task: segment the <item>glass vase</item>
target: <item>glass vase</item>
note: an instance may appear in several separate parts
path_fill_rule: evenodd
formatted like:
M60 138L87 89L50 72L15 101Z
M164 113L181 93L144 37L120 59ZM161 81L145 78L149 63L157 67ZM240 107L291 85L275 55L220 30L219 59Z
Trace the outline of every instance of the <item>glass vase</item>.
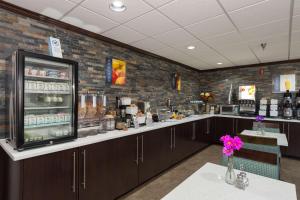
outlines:
M234 171L234 166L233 155L228 157L228 161L227 163L228 165L225 177L225 182L228 184L233 185L235 183L236 177Z
M258 125L258 132L260 135L264 135L264 128L265 128L263 123L261 122L259 122Z

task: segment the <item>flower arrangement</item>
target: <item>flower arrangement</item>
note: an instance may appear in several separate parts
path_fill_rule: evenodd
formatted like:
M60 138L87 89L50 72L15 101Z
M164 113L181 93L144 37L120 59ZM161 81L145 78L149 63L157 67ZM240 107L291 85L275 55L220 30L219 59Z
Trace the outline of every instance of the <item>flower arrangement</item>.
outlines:
M257 116L256 117L256 122L262 122L264 120L264 116L259 115Z
M225 135L220 138L220 141L222 141L224 146L223 149L223 154L227 156L228 157L233 155L234 151L239 150L241 149L244 143L243 142L238 136L232 137L229 135Z

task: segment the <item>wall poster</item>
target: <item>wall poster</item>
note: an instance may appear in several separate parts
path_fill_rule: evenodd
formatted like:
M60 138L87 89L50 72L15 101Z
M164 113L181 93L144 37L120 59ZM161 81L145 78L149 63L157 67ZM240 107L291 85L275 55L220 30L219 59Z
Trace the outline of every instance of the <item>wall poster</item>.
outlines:
M122 60L117 59L110 57L109 56L106 60L105 70L106 78L106 83L108 83L114 85L125 85L126 81L126 62Z
M296 75L294 74L285 74L283 75L279 75L273 76L272 84L273 86L273 93L283 93L287 91L285 90L289 90L291 92L295 92L296 90Z

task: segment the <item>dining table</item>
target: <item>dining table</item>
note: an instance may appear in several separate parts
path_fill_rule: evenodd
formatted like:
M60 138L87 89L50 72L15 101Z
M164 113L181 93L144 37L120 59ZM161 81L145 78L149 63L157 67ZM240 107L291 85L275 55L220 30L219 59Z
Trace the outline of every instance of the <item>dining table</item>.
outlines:
M262 137L269 138L273 138L277 139L277 145L279 146L283 146L287 147L288 145L288 141L286 135L287 134L282 133L268 132L264 131L264 132L262 135L260 131L250 130L244 130L239 134L249 136Z
M249 186L244 190L240 189L233 185L227 184L225 181L225 175L227 168L223 166L211 163L208 162L180 184L173 190L160 200L227 200L297 200L296 188L294 184L289 183L278 180L273 179L250 173L246 173L249 180ZM235 170L236 175L241 171Z

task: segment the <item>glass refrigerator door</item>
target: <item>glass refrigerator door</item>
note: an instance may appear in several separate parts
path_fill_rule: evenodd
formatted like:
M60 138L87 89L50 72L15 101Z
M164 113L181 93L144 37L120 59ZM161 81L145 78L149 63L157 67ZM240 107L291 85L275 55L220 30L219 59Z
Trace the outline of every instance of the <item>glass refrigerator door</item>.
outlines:
M73 65L29 57L25 57L24 80L24 145L30 145L30 143L36 143L46 141L51 141L72 136L74 134L73 129L73 83L72 76Z

